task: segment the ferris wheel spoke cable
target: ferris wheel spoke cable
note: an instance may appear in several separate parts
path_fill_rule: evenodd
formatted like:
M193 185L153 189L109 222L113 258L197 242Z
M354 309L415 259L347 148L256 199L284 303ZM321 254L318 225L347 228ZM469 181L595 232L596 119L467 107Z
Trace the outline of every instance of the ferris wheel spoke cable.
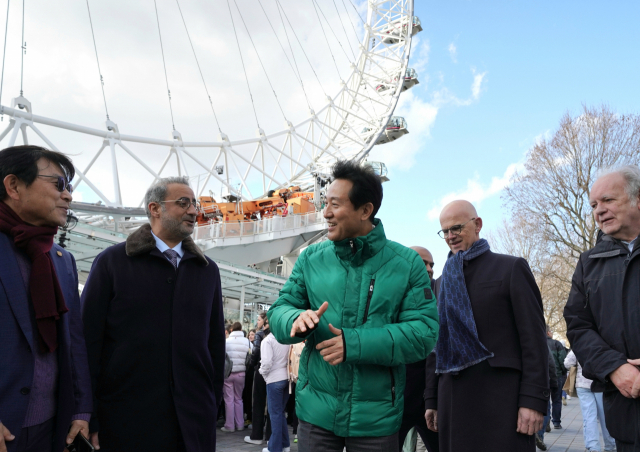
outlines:
M336 4L335 0L333 0L334 7L335 9L346 39L348 44L350 42L340 13ZM355 62L357 58L353 49L351 45L349 45L349 50L350 50L353 57L354 61Z
M173 113L172 108L171 95L169 87L165 58L163 47L159 18L156 0L154 0L154 3L159 35L160 44L162 57L163 65L168 96L171 119L173 129L175 132L175 125Z
M104 80L102 75L100 66L99 61L97 48L92 20L90 11L89 2L90 1L86 0L88 14L89 18L92 37L96 58L99 74L103 99L105 107L106 117L109 121L109 117L106 98L104 88Z
M24 32L25 28L24 24L25 12L25 0L23 0L22 17L22 30L21 53L21 67L20 90L20 96L23 96L23 78L24 70L23 72L24 66L24 56L26 53L26 43L24 39Z
M313 6L319 21L323 34L331 55L335 67L338 74L339 79L342 80L341 74L340 74L338 66L333 53L323 25L318 12L315 1L311 0Z
M222 134L219 122L214 108L213 103L206 84L197 56L195 49L193 45L187 25L178 0L176 0L179 11L187 34L193 53L203 84L206 93L211 107L218 130Z
M249 82L244 61L241 50L233 16L230 6L229 0L227 0L228 9L230 15L236 41L245 77L249 94L253 109L254 114L256 121L257 127L260 128L259 122Z
M360 19L364 26L365 25L366 27L366 21L363 19L352 0L349 0L354 10Z
M7 0L7 12L5 28L4 47L2 65L2 72L0 78L0 105L2 105L1 103L3 87L4 75L4 71L6 52L7 37L8 25L9 14L10 0ZM3 106L0 114L4 114L4 108Z
M296 74L297 63L293 54L293 50L291 49L293 59L296 66L295 69L285 49L277 35L277 33L270 20L262 4L261 0L258 1L276 38L284 53L286 58L290 65L295 78L297 79L300 84L304 94L309 109L312 109L311 105L302 80L300 73L298 69ZM290 40L289 42L290 48L291 48ZM285 33L286 35L286 28ZM288 34L287 37L288 40Z
M270 87L273 93L279 108L286 122L287 119L274 88L272 84L262 60L253 40L248 28L245 22L241 12L236 1L234 0L234 4L235 4L239 14L242 22L249 37L251 43L257 56L261 66L264 72Z
M296 61L290 39L286 30L287 30L282 17L284 13L284 18L286 18L289 25L309 65L321 89L326 96L326 92L319 78L300 41L289 19L279 1L280 0L275 0L277 5L279 14L287 37L294 61ZM297 73L300 74L299 68ZM295 67L298 67L297 62Z
M359 42L360 42L360 38L357 33L355 25L351 16L351 14L349 14L345 1L346 0L341 0L346 13L349 18L350 23L355 36L356 36L356 41Z

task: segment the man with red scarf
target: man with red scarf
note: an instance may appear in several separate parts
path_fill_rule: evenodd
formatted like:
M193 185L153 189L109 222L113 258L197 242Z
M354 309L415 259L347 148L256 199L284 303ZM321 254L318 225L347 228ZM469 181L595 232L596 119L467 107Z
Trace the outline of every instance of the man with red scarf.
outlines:
M92 410L91 385L81 319L76 264L70 253L53 242L58 228L66 223L70 203L74 168L70 160L62 154L36 146L25 145L11 147L0 151L0 275L0 452L59 452L80 433L88 437L88 421Z

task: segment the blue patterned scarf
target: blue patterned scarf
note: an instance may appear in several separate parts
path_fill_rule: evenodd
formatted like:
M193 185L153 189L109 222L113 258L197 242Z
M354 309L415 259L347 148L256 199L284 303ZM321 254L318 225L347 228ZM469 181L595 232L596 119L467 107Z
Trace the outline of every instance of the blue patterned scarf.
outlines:
M467 251L460 251L454 255L450 255L444 266L440 288L438 310L440 321L439 337L436 346L436 373L458 372L493 356L479 340L477 329L464 277L463 266L463 261L469 261L489 251L490 247L486 239L481 239L473 244Z

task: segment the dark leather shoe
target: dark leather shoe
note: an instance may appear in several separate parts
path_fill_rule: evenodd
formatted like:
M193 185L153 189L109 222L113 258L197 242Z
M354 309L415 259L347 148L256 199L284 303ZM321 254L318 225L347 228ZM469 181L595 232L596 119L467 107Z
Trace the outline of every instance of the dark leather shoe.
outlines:
M546 426L545 431L547 433L551 432L552 428L551 430L551 424L549 421Z
M554 429L562 429L562 428L561 424L554 424Z

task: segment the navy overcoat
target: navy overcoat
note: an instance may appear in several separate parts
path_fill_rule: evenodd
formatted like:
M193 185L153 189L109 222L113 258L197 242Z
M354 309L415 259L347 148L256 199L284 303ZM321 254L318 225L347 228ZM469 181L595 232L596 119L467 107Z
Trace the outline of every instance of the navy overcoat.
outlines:
M129 236L126 242L108 248L95 259L82 295L83 316L96 409L91 424L91 431L98 431L102 452L155 451L175 451L180 431L189 452L215 451L215 428L224 379L225 336L219 269L215 263L204 255L190 237L183 241L184 255L176 270L158 249L148 223Z
M15 450L29 403L29 395L33 380L35 359L32 350L39 345L35 344L28 295L9 237L0 232L0 420L17 438L6 443L9 452ZM67 307L69 311L61 316L58 326L58 368L59 372L56 422L53 451L58 452L63 450L72 415L92 412L91 387L85 345L82 333L76 264L73 256L55 243L50 252Z

